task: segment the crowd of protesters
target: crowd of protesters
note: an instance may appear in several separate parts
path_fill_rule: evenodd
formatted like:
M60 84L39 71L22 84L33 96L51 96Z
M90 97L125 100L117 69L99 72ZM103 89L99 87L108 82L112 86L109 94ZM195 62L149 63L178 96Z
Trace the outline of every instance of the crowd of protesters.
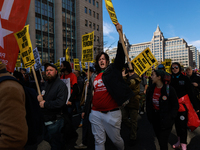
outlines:
M60 67L61 71L59 74L57 67L50 63L45 63L45 71L43 75L38 72L36 74L39 84L41 95L36 95L37 103L40 108L42 116L43 127L42 131L42 139L46 141L50 144L52 150L63 150L68 148L71 143L75 149L88 149L88 142L93 143L92 147L96 150L105 150L106 133L117 149L120 150L125 150L124 141L120 133L122 121L130 130L129 141L128 146L134 146L137 142L137 134L138 124L137 126L138 113L141 115L145 114L152 126L158 141L161 150L168 150L168 141L173 125L175 125L177 136L177 142L172 145L173 149L180 148L183 150L187 150L187 138L188 122L192 123L191 116L196 116L196 123L199 119L200 95L200 75L189 66L184 73L178 61L171 64L171 74L165 72L165 68L162 64L152 71L151 77L146 77L145 74L139 76L135 73L133 63L131 70L125 62L125 56L122 45L121 40L119 38L116 57L114 63L109 64L109 57L106 53L102 52L96 56L95 67L89 67L89 73L86 69L81 71L73 70L69 62L63 61ZM6 71L6 67L0 60L0 106L0 149L23 149L27 146L28 134L28 129L25 104L27 96L22 87L29 87L37 91L33 74L27 74L25 69L16 70L12 75ZM74 114L80 115L80 122L79 127L82 127L82 143L79 145L72 144L72 139L76 140L78 135L73 126L72 119ZM9 80L1 79L3 77L7 78L7 76L14 76L19 82ZM122 31L122 26L117 22L116 29ZM194 130L197 126L189 129Z

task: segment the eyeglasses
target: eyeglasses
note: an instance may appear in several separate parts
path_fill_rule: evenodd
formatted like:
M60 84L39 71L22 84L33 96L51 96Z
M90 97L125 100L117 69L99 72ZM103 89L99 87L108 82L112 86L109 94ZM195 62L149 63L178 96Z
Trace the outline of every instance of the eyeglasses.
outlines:
M173 69L178 69L180 67L176 66L174 67L171 68Z

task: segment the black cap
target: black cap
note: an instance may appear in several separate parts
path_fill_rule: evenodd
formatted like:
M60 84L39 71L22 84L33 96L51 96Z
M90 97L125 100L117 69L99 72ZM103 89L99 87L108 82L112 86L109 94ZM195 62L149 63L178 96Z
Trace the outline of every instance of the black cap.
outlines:
M49 63L47 63L43 66L45 66L45 70L46 72L46 68L49 66L50 66L56 69L57 71L57 67L53 64Z

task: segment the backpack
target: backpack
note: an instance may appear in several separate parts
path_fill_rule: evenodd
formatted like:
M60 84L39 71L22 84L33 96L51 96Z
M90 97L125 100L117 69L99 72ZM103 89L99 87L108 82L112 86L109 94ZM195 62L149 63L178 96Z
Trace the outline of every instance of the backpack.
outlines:
M13 80L17 82L22 85L25 93L26 100L25 100L26 118L28 129L28 139L26 145L32 145L37 143L37 137L42 134L43 126L43 122L42 115L40 111L39 103L37 99L37 94L35 90L31 88L24 86L15 78L11 76L2 76L4 77L0 77L0 83L6 80Z

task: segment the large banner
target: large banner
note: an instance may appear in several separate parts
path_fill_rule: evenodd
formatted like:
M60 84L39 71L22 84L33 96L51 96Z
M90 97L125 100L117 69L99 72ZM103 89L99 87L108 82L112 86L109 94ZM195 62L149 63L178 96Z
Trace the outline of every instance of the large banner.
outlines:
M93 32L86 34L82 36L82 60L80 61L85 62L93 62L93 53L94 37L94 30Z
M6 65L7 69L9 72L13 72L15 67L16 61L18 56L19 48L16 40L13 34L14 33L19 31L24 27L26 20L30 4L30 0L0 0L0 58Z
M40 59L40 57L37 47L33 50L33 52L35 60L35 62L34 67L37 72L42 66Z
M114 25L115 24L118 22L115 12L112 2L112 0L105 0L106 7L111 19Z
M149 48L147 48L143 51L136 57L131 61L134 65L134 71L140 76L144 73L152 66L153 66L153 64L157 62L156 58L154 56L151 52Z
M17 41L20 51L20 52L25 69L26 68L30 67L35 64L35 61L33 53L32 46L29 33L29 25L26 25L21 31L14 33L14 35Z

